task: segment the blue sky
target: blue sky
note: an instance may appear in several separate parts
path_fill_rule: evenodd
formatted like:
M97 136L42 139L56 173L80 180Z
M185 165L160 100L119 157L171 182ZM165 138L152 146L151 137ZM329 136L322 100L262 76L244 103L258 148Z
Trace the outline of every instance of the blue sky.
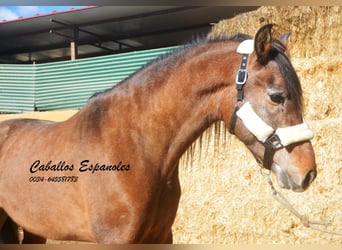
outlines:
M0 6L0 22L3 20L11 20L16 19L19 17L24 17L24 18L33 16L37 14L45 14L50 13L55 10L57 11L61 11L68 10L72 8L79 8L83 6Z

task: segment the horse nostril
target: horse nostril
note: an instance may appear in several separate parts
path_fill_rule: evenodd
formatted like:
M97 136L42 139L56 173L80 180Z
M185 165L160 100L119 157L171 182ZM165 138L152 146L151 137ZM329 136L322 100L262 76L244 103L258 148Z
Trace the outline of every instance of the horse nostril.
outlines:
M315 170L310 170L307 174L302 184L302 186L304 190L313 182L316 177L317 173Z

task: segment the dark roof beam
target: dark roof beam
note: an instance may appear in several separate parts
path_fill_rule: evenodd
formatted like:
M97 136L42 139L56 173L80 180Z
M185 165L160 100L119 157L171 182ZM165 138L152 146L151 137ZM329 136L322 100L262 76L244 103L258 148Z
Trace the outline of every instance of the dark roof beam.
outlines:
M99 35L92 32L87 31L83 29L79 28L79 32L80 31L84 33L88 34L99 39L100 42L103 41L103 37ZM122 46L130 47L128 48L133 48L135 47L130 45L126 43L125 43L115 40L110 39L107 41L109 41L119 44L120 48Z
M91 32L81 28L77 25L73 24L69 24L56 19L51 18L50 21L67 27L72 29L75 30L77 29L80 32L82 32L94 37L97 38L99 43L103 42L102 41L102 37L99 35L93 32ZM134 46L115 40L110 39L107 41L110 41L118 44L119 46L120 47L125 46L130 48L134 48ZM62 34L56 31L50 30L50 33ZM61 34L64 35L62 36L68 37L74 40L74 37L69 36ZM99 47L99 45L93 44L92 45ZM102 48L104 48L103 46Z
M114 50L112 49L101 45L101 43L95 44L97 43L92 43L94 44L90 44L88 45L94 46L101 49L106 50L110 52L115 52L118 50ZM121 44L119 47L119 51L121 51Z
M206 23L207 24L202 24L198 25L182 27L165 30L162 29L149 32L147 32L135 33L134 36L125 36L117 37L113 38L113 36L100 36L101 40L101 42L116 40L127 39L132 39L140 37L157 35L161 35L174 32L181 31L189 30L197 28L203 28L208 27L211 25ZM69 41L65 41L65 42L57 44L44 46L36 46L38 47L32 46L28 47L16 48L12 50L8 50L4 52L0 53L0 56L15 54L34 52L49 50L69 47L70 44ZM97 42L93 40L83 40L79 41L78 45L80 46L85 45L96 45ZM69 40L71 36L66 35ZM134 47L133 49L140 49L135 47ZM54 34L57 31L53 31ZM125 43L121 43L124 44L126 47Z
M53 30L48 31L51 33L49 34L55 34L60 36L65 37L69 39L73 40L73 37L64 33L57 31Z

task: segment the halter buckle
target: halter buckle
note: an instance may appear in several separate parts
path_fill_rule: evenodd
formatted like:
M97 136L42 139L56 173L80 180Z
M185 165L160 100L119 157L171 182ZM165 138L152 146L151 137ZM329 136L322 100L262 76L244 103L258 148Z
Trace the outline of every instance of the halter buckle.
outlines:
M278 135L275 132L273 133L267 138L265 142L265 146L268 147L275 149L279 149L283 147L283 146L280 139Z
M236 76L236 80L237 88L240 86L245 84L247 80L248 74L246 69L239 69L237 72Z

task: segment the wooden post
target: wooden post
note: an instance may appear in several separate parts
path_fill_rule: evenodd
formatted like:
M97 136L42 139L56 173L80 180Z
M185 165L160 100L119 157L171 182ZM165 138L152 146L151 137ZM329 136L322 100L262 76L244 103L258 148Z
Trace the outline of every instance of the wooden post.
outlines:
M75 41L73 39L70 43L70 50L71 60L73 60L77 59L77 45Z
M71 60L74 60L78 58L78 46L79 34L79 30L77 26L74 26L72 32L72 39L70 43L70 50Z

